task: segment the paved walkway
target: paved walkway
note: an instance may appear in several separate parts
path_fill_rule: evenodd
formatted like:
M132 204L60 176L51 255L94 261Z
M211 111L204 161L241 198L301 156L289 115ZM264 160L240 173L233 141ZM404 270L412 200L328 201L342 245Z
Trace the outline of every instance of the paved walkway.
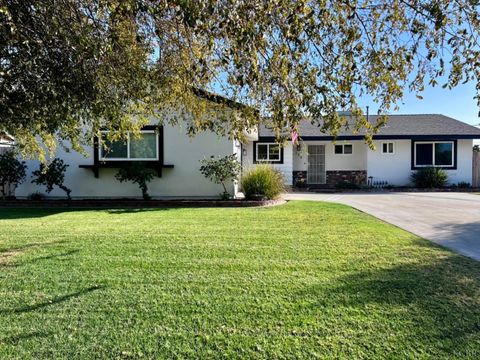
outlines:
M480 195L465 193L446 193L380 193L348 194L290 193L285 195L286 200L306 200L336 202L351 206L419 236L430 240L476 260L480 260Z

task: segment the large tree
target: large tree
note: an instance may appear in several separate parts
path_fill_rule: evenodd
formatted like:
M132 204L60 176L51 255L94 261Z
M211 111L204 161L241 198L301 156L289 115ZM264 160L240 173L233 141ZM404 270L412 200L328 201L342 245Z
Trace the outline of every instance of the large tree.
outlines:
M57 138L71 141L76 149L84 140L82 126L96 132L103 127L122 131L139 129L153 114L162 121L175 122L178 116L168 116L167 110L174 108L189 120L189 134L209 128L238 138L242 129L263 120L275 129L280 138L296 128L300 119L309 118L324 131L335 134L347 122L337 112L345 109L357 115L356 130L366 129L368 141L381 123L369 124L357 106L358 97L369 96L378 103L379 114L388 113L403 96L406 89L421 94L425 87L439 84L452 88L461 82L474 81L477 85L476 99L480 90L480 10L476 0L366 0L360 1L290 0L0 0L0 130L14 135L25 153L41 153L41 148L34 138L40 138L52 149ZM248 106L235 108L237 115L225 110L229 107L207 101L201 95L205 90L223 94Z

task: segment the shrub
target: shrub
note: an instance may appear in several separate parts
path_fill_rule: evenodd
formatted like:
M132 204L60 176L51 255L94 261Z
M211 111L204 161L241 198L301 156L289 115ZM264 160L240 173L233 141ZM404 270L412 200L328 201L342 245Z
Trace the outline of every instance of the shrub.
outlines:
M447 174L444 170L440 168L431 167L427 167L416 171L412 173L411 178L412 182L414 183L416 187L421 188L440 188L445 186L447 182L448 178Z
M39 192L34 192L28 195L28 199L31 200L39 201L44 199L44 194L43 194Z
M470 188L471 186L472 185L468 182L459 182L457 185L458 188L467 189L465 188Z
M152 199L148 193L148 188L147 183L151 181L155 177L156 173L155 170L146 167L141 163L133 162L120 168L115 176L118 181L123 182L130 181L137 184L142 192L142 196L144 200Z
M10 186L16 187L25 180L26 174L26 166L24 161L19 161L13 151L8 151L5 153L0 155L0 182L2 197L5 198L7 194L7 187Z
M47 193L50 193L53 189L56 186L65 192L69 200L71 199L70 194L72 190L64 185L64 181L66 169L69 165L65 164L63 160L58 158L56 158L48 164L41 163L38 170L33 171L32 175L36 177L31 182L40 185L45 185Z
M241 164L238 162L236 154L232 154L224 157L220 157L216 158L212 156L211 158L201 160L202 165L200 168L200 172L208 179L212 181L217 184L221 184L224 191L220 195L222 199L227 200L231 197L227 189L225 183L229 181L237 180L239 176L241 168Z
M265 199L273 199L278 197L285 189L283 176L281 172L266 164L260 164L248 170L242 175L241 187L247 199L256 199L260 198Z

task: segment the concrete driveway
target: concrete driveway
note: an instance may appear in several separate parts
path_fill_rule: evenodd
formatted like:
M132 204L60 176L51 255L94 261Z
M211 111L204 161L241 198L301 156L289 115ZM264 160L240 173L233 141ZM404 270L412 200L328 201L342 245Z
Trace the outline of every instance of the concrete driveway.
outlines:
M324 201L340 203L351 206L410 232L472 258L480 261L480 195L464 193L380 193L350 194L290 193L285 195L286 200L305 200Z

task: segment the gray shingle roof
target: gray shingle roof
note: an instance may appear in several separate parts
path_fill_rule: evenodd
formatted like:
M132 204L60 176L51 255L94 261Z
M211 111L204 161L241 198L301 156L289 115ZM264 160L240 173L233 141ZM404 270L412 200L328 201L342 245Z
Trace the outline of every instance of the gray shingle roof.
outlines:
M457 137L480 138L480 129L455 119L439 114L415 114L413 115L389 115L387 124L381 129L375 137L392 137L397 136L401 137L418 136L446 136ZM300 137L304 138L313 137L320 137L331 138L330 134L322 133L317 125L313 125L308 121L302 121L298 129ZM338 137L351 137L355 136L362 137L363 133L353 134L352 129L343 129L339 132ZM274 132L262 125L259 130L259 137L269 137L274 136ZM375 124L379 116L370 114L369 119L371 123Z

